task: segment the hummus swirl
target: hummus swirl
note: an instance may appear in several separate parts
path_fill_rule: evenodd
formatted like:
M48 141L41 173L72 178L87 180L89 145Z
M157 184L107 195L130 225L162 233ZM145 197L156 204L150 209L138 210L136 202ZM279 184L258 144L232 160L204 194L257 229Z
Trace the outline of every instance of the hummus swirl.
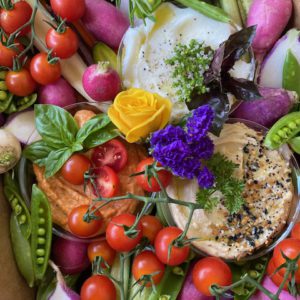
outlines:
M37 179L38 185L44 192L47 196L51 206L53 222L68 231L68 216L72 209L81 205L86 205L91 204L92 199L96 198L88 188L85 194L82 186L72 185L66 181L58 174L50 178L46 179L44 175L44 169L34 165L34 172ZM144 158L146 157L144 149L140 146L135 144L130 144L123 142L127 149L128 157L127 165L118 174L120 182L120 186L118 195L124 195L128 193L132 193L138 195L144 195L144 191L136 183L134 177L129 177L129 175L135 173L137 164ZM124 213L135 213L139 207L139 203L137 200L130 199L120 201L112 202L105 206L100 210L104 223L101 233L105 231L106 226L112 217Z
M230 215L221 201L217 208L210 213L200 209L195 211L188 233L188 238L200 238L192 243L200 250L212 256L217 256L227 259L239 259L250 254L256 249L270 243L273 237L281 231L285 225L290 210L294 192L291 175L291 170L287 163L278 151L269 150L263 146L263 135L249 128L240 122L233 124L226 124L219 137L212 137L215 145L215 152L219 152L238 165L234 176L245 181L245 186L243 194L245 202L240 212ZM174 178L172 183L167 190L170 196L181 200L195 202L198 185L196 180L191 181ZM170 208L175 221L180 228L185 228L189 212L186 207L172 204Z

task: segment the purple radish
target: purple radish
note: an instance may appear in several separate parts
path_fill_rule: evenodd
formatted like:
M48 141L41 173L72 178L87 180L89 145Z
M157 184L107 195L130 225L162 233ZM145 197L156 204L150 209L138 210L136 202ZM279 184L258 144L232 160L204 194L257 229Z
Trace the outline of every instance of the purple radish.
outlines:
M94 100L99 102L113 100L118 93L120 92L121 88L121 80L117 72L109 67L109 62L99 62L98 64L94 64L87 68L82 78L83 84L84 89L89 96Z
M255 101L243 101L233 113L233 117L249 120L260 124L264 126L269 127L273 125L277 120L289 112L298 99L296 93L287 91L282 89L260 87L259 91L263 98Z
M54 83L43 86L39 89L38 96L38 102L42 104L47 104L56 105L62 107L63 107L76 103L76 97L74 89L71 86L65 79L61 78L54 82Z
M247 26L257 25L256 35L252 44L255 53L260 61L277 40L287 25L289 20L291 17L293 5L291 0L254 0L249 10L247 22Z

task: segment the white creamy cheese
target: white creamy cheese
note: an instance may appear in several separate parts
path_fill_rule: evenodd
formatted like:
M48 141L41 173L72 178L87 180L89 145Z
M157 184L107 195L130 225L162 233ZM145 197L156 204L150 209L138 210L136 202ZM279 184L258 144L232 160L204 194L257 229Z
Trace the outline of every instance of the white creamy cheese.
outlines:
M188 44L193 39L203 42L214 50L232 34L238 29L231 24L224 23L214 20L189 8L181 9L170 3L165 3L159 7L155 14L156 22L147 21L146 25L142 24L134 28L130 28L126 33L123 40L123 47L121 53L121 69L124 86L127 88L133 87L140 88L157 93L164 97L168 98L174 103L172 115L172 118L178 119L188 112L186 104L178 101L178 96L173 86L173 80L172 75L173 67L165 63L166 59L171 58L174 54L174 49L177 44ZM243 78L248 78L251 73L252 65L242 61L238 61L231 72L234 77Z

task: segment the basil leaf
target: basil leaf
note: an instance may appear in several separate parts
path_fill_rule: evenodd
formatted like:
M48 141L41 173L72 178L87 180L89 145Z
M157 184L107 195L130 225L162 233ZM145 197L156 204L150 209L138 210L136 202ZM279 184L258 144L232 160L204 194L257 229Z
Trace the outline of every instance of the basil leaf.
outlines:
M51 151L46 161L46 165L45 163L46 168L45 173L45 177L48 178L56 174L73 153L72 150L66 147L60 149Z
M87 139L84 141L83 145L85 149L89 149L95 147L104 143L118 136L119 135L118 131L115 126L111 123L105 127L104 128L94 132L93 134L89 135Z
M106 126L111 122L109 118L106 114L100 114L95 116L84 124L79 130L76 137L76 141L80 143L83 143L85 139L86 139L91 135L100 130Z
M49 155L51 151L55 150L43 141L38 141L29 145L25 148L23 152L23 156L35 163L41 166L45 165L45 161Z
M37 130L42 137L45 142L52 147L59 149L65 147L72 147L76 140L75 139L78 129L77 125L74 119L71 114L62 108L52 105L47 105L44 104L40 105L35 105L35 110L36 126Z

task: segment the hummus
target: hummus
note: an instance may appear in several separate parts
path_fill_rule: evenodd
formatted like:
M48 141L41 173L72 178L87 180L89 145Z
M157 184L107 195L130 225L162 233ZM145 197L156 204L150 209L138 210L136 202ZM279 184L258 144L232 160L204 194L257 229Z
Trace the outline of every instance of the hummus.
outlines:
M34 171L37 179L38 185L45 193L47 196L51 206L53 222L68 231L68 216L72 209L78 206L83 205L91 204L92 199L96 198L92 193L91 189L87 189L86 193L84 193L83 186L72 185L66 181L58 174L47 179L44 176L44 169L34 165ZM138 195L144 195L144 191L135 182L134 177L129 177L129 175L135 173L137 164L144 158L146 157L143 147L135 144L129 144L124 142L128 153L128 161L126 166L118 174L120 182L120 186L118 195L124 195L128 193L132 193ZM101 233L105 231L106 226L112 217L124 213L135 213L139 207L139 203L137 200L129 199L127 200L112 202L102 208L100 211L104 221L104 225Z
M214 49L215 49L233 33L238 29L231 24L223 23L212 19L190 8L181 9L170 3L165 3L160 6L155 13L156 23L146 20L146 25L142 24L136 27L128 29L123 40L123 46L121 49L121 71L123 79L123 83L126 88L134 87L141 88L160 95L171 100L174 104L172 114L172 119L177 120L189 112L185 103L179 102L178 96L173 86L173 80L171 75L173 72L173 67L165 63L165 60L171 58L174 54L174 49L177 44L188 44L193 39L204 43ZM243 78L248 78L252 71L252 65L240 60L235 65L231 72L234 77Z
M199 238L192 243L200 250L209 255L221 257L225 259L239 259L248 255L258 248L270 243L273 237L281 231L286 223L292 203L294 191L291 175L291 170L287 163L278 151L269 150L263 146L263 135L253 130L241 123L225 124L220 137L212 137L215 145L215 152L219 152L238 165L234 176L245 181L245 187L243 195L245 202L239 213L230 215L222 202L210 213L200 209L195 211L192 220L187 236L191 238ZM187 201L196 202L196 194L199 188L196 180L184 180L175 177L172 183L166 190L171 197ZM183 229L186 224L189 212L187 207L171 204L170 208L174 219L178 226Z

